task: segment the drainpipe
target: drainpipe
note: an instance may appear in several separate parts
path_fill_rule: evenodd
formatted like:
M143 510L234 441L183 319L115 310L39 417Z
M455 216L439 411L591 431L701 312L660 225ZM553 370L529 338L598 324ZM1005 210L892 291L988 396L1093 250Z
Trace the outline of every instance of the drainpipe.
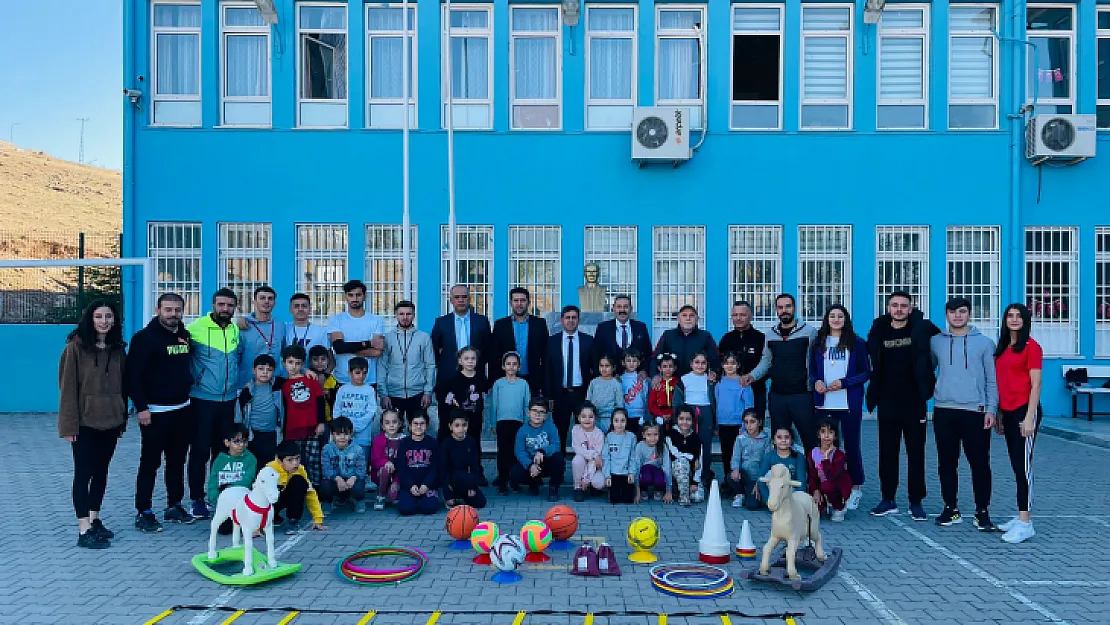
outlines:
M1027 112L1035 112L1037 94L1034 90L1033 105L1028 111L1025 106L1026 80L1027 76L1025 58L1026 46L1032 47L1034 52L1034 64L1037 64L1036 45L1028 41L1025 25L1027 10L1026 0L1015 0L1011 20L1011 37L1001 37L996 31L995 36L1001 41L1011 42L1011 105L1016 110L1006 115L1010 125L1010 211L1008 223L1009 233L1009 301L1023 301L1024 236L1021 203L1021 174L1024 156L1024 135Z
M123 181L122 198L123 205L122 215L123 241L120 252L123 258L136 256L137 235L136 234L134 197L135 175L134 157L135 125L138 113L138 106L133 104L125 97L123 101L124 112L123 121L123 144L122 177ZM123 34L125 46L123 62L124 88L141 88L142 85L132 84L136 77L135 69L136 39L135 27L136 23L134 0L124 0L123 5ZM147 297L142 285L132 279L126 311L133 313L144 309L143 305L135 306L134 296ZM149 320L145 319L136 319L137 314L127 314L125 321L132 332L140 328Z

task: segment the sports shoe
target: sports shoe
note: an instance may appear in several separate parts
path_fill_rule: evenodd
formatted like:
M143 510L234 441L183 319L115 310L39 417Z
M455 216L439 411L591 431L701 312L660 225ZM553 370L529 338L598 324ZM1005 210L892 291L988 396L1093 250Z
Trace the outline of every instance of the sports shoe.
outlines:
M549 502L557 502L559 499L559 489L555 486L550 486L549 489L547 498Z
M80 548L93 549L105 549L111 546L109 541L98 536L94 530L91 528L84 533L80 534L76 545Z
M163 531L163 526L157 519L153 512L143 512L137 514L134 523L136 529L145 533L159 533Z
M1006 542L1012 544L1018 544L1034 536L1035 532L1031 521L1027 522L1023 522L1019 520L1011 526L1010 530L1005 533L1002 538Z
M877 506L870 511L870 515L879 517L900 512L897 506L893 501L884 499L883 498Z
M360 500L355 503L354 508L354 512L358 514L366 513L366 504L364 500Z
M699 485L696 492L691 495L691 497L694 503L700 503L704 501L704 491L703 486Z
M92 520L90 528L99 538L106 540L112 540L116 535L104 525L100 518Z
M928 517L923 507L920 503L910 503L910 516L915 521L926 521Z
M282 526L285 522L285 518L279 513L275 513L273 519L272 523L273 527L278 527Z
M830 517L831 522L843 522L845 519L846 511L842 509L843 510L832 510Z
M191 512L191 516L196 520L205 520L210 518L211 514L206 503L201 498L193 501Z
M990 519L988 511L984 509L977 512L974 516L973 522L976 528L981 532L987 533L999 531L998 529Z
M301 529L301 523L300 519L289 519L285 525L285 535L294 535L298 533Z
M862 498L862 489L853 489L846 503L846 510L857 510Z
M574 491L573 498L575 502L583 502L585 499L585 492L581 489L575 489Z
M375 511L380 511L384 510L385 506L385 497L381 496L377 496L375 501L374 508Z
M507 485L502 483L497 486L497 493L502 496L506 496L509 495L509 489Z
M198 519L180 504L175 505L168 507L164 510L163 517L164 521L185 524L192 524ZM207 506L201 502L204 508L207 512ZM194 502L194 509L196 509L196 505Z
M946 506L940 515L935 520L936 524L943 527L947 527L956 524L962 523L962 518L959 513L958 509L952 508Z
M741 508L744 503L744 495L735 495L732 501L732 508Z
M999 531L1004 532L1008 532L1021 522L1019 517L1015 516L1008 521L1004 523L997 526Z

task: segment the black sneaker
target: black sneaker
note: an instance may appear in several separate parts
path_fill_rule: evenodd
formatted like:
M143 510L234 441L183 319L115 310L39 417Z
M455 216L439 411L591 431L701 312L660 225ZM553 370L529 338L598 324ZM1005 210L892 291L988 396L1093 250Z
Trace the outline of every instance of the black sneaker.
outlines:
M163 526L152 512L137 513L135 520L135 528L140 531L146 533L159 533L163 531Z
M910 503L910 516L915 521L926 521L928 517L921 503Z
M92 520L90 529L100 538L109 541L115 537L115 534L104 525L100 518Z
M180 504L176 504L165 509L163 515L164 521L168 523L192 524L198 519ZM194 509L197 507L194 504ZM205 508L207 512L207 506Z
M479 486L482 487L486 487L490 486L490 484L488 480L484 474L483 473L480 477L479 482Z
M273 527L278 527L282 526L285 522L284 517L280 514L275 513L272 523Z
M551 486L549 489L547 498L549 502L557 502L559 499L559 488L555 486Z
M945 527L963 522L959 512L958 509L952 508L946 506L940 515L936 519L936 524L940 526Z
M509 495L509 488L504 483L497 485L497 491L499 495L505 496Z
M574 491L573 498L575 502L581 502L585 501L586 495L585 497L585 492L581 489L575 489Z
M879 517L899 512L897 505L892 501L883 499L876 507L871 510L870 514L873 516L879 516Z
M301 519L289 519L285 525L285 535L294 535L298 533L301 529Z
M990 518L987 509L976 512L973 521L975 527L981 532L987 533L998 531L998 528L993 523Z
M196 520L205 520L210 518L210 512L205 501L200 499L194 501L192 507L190 515Z
M93 549L106 549L110 547L110 543L109 541L98 536L95 531L91 528L84 533L80 534L76 545L80 548Z
M528 494L532 496L539 496L539 488L540 488L538 484L533 484L528 487Z

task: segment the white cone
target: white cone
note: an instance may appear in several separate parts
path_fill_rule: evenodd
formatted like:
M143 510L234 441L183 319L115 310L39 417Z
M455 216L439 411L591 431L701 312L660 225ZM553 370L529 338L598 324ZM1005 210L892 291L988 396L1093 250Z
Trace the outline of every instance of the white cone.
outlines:
M736 548L736 555L740 558L746 560L754 559L756 554L756 547L751 537L750 525L748 520L743 521L741 536Z
M718 481L713 480L710 489L710 496L708 500L706 516L702 537L699 543L699 559L703 562L710 564L727 564L731 558L731 546L727 536L719 491Z

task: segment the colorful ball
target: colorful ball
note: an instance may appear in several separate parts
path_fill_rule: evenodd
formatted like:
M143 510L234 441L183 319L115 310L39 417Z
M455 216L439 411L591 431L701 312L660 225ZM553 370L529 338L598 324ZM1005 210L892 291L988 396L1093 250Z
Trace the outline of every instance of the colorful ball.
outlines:
M525 559L525 548L519 537L513 534L507 534L499 537L492 545L490 552L491 566L501 571L514 571Z
M639 517L632 520L628 526L627 535L627 541L632 548L641 551L646 551L652 549L658 544L660 537L660 531L655 521L646 517Z
M575 511L571 507L564 505L556 505L549 509L549 511L545 514L544 521L550 530L554 539L559 540L568 540L574 535L578 528L578 517Z
M493 522L487 521L479 523L475 526L470 536L470 542L475 551L481 554L488 554L493 544L500 536L498 525Z
M469 539L475 527L479 522L479 517L477 512L473 507L466 505L460 505L450 510L446 518L445 525L445 529L450 536L457 540L465 540Z
M527 550L535 553L542 552L549 546L553 539L552 532L544 522L536 520L531 520L524 524L520 532L521 539Z

